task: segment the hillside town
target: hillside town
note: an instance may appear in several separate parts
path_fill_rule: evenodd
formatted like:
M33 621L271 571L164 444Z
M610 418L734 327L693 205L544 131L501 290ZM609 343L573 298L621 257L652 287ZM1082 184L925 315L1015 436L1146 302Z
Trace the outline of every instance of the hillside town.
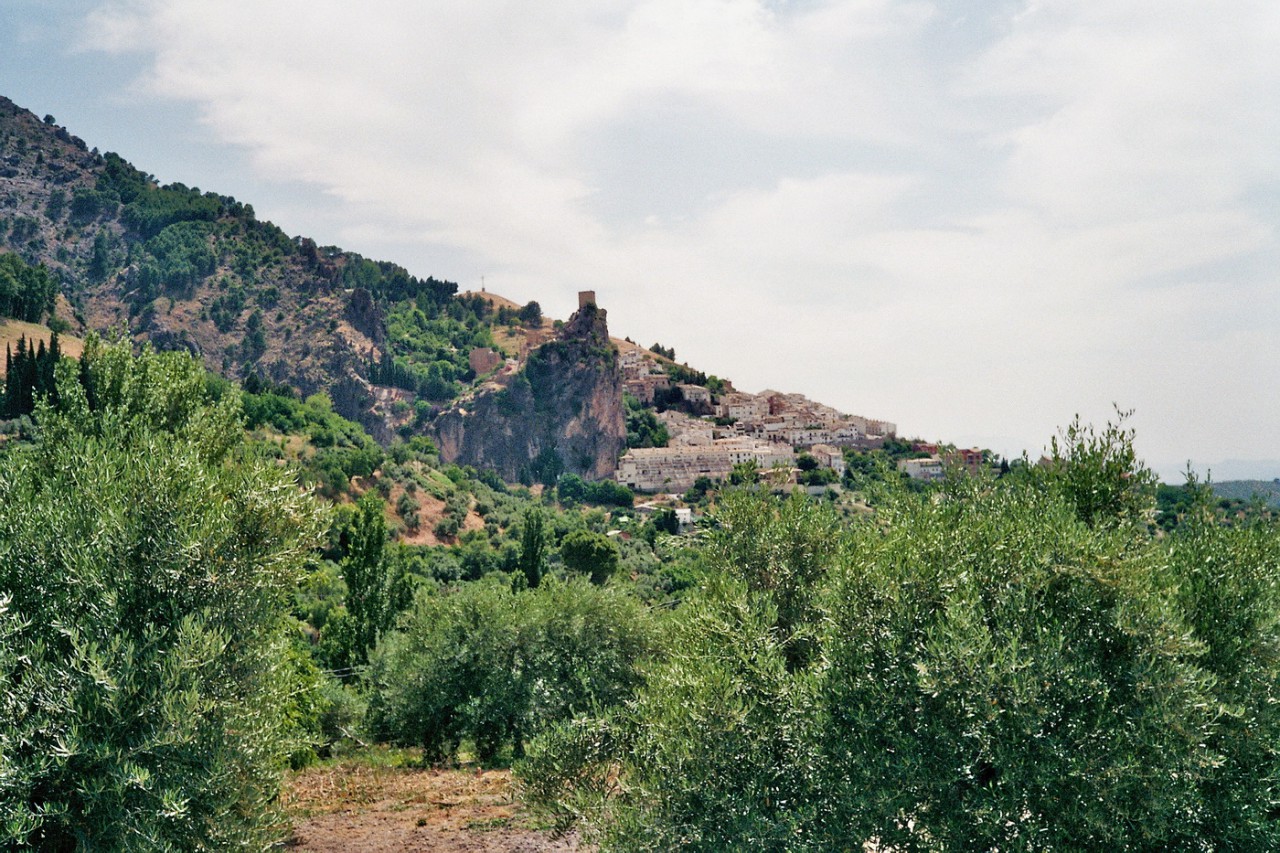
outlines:
M657 415L669 433L668 447L630 449L618 462L617 480L636 490L678 492L690 488L698 478L725 479L737 464L752 463L762 470L794 467L798 451L806 452L823 466L844 474L843 448L875 449L897 434L894 422L846 414L797 394L767 390L755 395L738 391L726 382L718 395L705 385L673 381L670 372L650 353L635 348L620 354L625 390L643 403L652 404L658 399L678 401L683 409L669 408Z
M846 468L845 450L872 451L898 436L895 422L848 414L798 394L767 389L755 395L737 390L729 381L707 376L675 362L657 345L647 350L628 340L614 340L623 387L626 393L651 410L667 435L664 446L632 448L616 460L615 480L637 491L652 493L684 493L700 480L728 480L736 466L751 465L779 485L797 482L797 468L816 465L835 474L827 483L837 490ZM465 405L473 407L476 393L495 393L511 385L534 346L555 333L544 327L536 338L526 335L519 343L519 358L505 357L490 347L471 350L468 362L481 382L461 399ZM949 469L963 469L975 474L985 461L981 449L957 449L915 441L910 446L911 457L897 460L898 470L907 478L929 482L943 479ZM597 305L593 290L578 293L579 309ZM486 292L484 298L514 304Z

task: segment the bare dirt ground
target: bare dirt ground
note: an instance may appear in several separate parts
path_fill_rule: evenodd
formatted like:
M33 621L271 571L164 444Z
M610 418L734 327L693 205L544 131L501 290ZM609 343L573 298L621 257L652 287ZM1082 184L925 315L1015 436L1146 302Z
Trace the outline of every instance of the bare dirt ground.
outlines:
M288 783L282 801L293 820L294 832L285 849L318 853L403 853L425 851L444 853L561 853L565 851L589 852L574 836L559 838L534 826L513 794L509 770L449 770L377 767L352 763L309 768L294 775Z

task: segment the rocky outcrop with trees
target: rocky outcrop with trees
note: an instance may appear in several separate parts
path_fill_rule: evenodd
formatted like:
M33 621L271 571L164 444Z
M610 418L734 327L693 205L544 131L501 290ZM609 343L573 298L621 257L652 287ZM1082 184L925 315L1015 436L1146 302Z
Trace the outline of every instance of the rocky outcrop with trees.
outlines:
M432 429L443 460L492 469L509 481L554 483L561 474L576 474L588 479L606 478L614 472L618 455L625 449L626 434L617 351L610 345L605 312L590 302L571 317L556 338L531 352L523 368L500 390L482 391L438 417Z

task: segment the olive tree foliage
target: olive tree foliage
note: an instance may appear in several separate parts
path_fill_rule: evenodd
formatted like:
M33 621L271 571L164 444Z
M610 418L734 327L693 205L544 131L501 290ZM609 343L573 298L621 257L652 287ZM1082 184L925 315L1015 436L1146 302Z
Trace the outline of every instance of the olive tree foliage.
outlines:
M816 595L840 545L840 521L830 508L811 501L798 491L782 502L762 500L747 492L732 492L725 496L718 515L719 530L708 545L712 564L724 573L742 579L750 592L762 597L774 613L773 630L792 671L810 662L815 651L813 631L817 624Z
M871 845L894 850L1267 850L1280 848L1277 748L1280 743L1280 532L1273 526L1222 527L1209 514L1170 537L1147 534L1142 467L1132 458L1131 433L1110 428L1100 434L1081 428L1055 464L1003 479L957 479L930 495L897 490L841 530L817 505L747 494L725 500L709 574L673 617L675 636L633 701L599 716L558 725L533 742L518 771L531 804L563 826L577 820L608 851L757 849L835 851Z
M0 847L49 849L214 850L262 847L279 834L273 808L282 762L304 736L293 722L305 712L298 666L290 653L289 603L301 563L320 538L320 511L286 472L271 464L239 458L242 435L237 394L210 399L202 368L184 354L131 353L127 342L105 345L90 339L81 378L70 360L57 366L60 409L39 408L37 443L0 455L0 684Z
M1217 718L1207 745L1214 759L1201 783L1201 837L1219 849L1250 850L1280 849L1280 536L1274 527L1256 519L1242 526L1224 526L1215 519L1212 490L1190 482L1198 500L1198 511L1167 540L1167 556L1177 582L1176 604L1203 650L1196 660L1214 679Z
M906 499L883 511L884 529L859 529L848 561L837 567L828 590L825 654L830 663L822 678L814 738L819 747L819 810L814 836L828 850L846 833L906 850L1178 849L1196 836L1197 780L1213 758L1202 746L1213 727L1212 678L1194 663L1199 648L1169 606L1170 586L1158 551L1118 530L1091 530L1063 496L1028 484L1009 489L973 489L960 500Z
M1156 477L1137 457L1133 444L1134 430L1124 425L1134 412L1117 408L1115 422L1109 422L1099 431L1091 425L1081 423L1078 416L1056 437L1051 440L1049 466L1037 474L1042 477L1048 473L1061 493L1073 504L1079 517L1090 525L1103 524L1127 526L1144 524L1155 510Z
M814 660L820 614L815 600L839 544L836 518L829 508L797 496L781 501L751 493L731 493L725 496L708 554L710 568L671 619L667 653L652 666L636 699L592 721L576 720L557 725L531 744L527 759L516 767L527 801L561 827L579 820L608 850L790 850L805 823L815 749L811 733L818 666Z
M596 718L564 721L534 740L516 771L527 803L563 829L579 821L604 850L786 850L799 840L811 798L808 772L815 752L810 735L814 688L811 674L791 672L775 627L776 612L739 582L721 579L695 595L679 618L673 619L668 655L651 669L635 699Z
M625 701L641 681L641 665L657 649L657 633L650 613L623 587L595 587L582 577L563 582L548 577L535 589L512 592L511 584L495 575L439 595L424 591L396 629L386 634L370 661L369 675L371 728L384 740L423 747L426 760L434 762L453 760L464 738L471 741L481 762L492 762L506 746L519 756L527 739L553 722Z

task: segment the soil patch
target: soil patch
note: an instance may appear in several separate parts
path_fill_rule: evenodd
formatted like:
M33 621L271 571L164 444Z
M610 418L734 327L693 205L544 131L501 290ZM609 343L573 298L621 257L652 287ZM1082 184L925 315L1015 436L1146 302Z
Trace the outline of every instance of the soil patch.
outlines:
M377 767L352 763L309 768L291 776L281 800L293 820L294 832L286 847L291 851L378 853L433 851L440 853L545 853L589 850L572 835L560 839L534 826L513 793L509 770L449 770Z

